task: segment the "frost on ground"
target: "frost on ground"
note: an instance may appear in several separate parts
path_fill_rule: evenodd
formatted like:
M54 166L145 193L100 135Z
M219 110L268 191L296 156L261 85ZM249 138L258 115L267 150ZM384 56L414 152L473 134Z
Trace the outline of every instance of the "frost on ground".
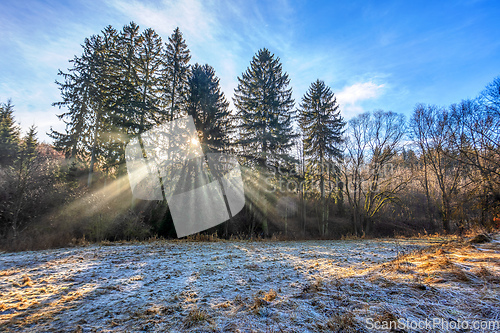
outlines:
M280 242L160 242L87 247L18 253L0 254L0 331L91 332L95 331L248 332L370 332L367 320L378 321L414 320L438 317L447 320L500 320L500 243L497 239L490 243L470 245L466 243L452 242L441 244L427 240L371 240Z

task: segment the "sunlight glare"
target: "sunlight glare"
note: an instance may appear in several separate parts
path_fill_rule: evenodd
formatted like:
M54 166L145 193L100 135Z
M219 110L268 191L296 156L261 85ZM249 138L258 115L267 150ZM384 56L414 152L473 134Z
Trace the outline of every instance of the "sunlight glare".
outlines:
M199 138L193 137L190 139L190 143L193 145L195 145L195 146L200 144L199 140L197 139Z

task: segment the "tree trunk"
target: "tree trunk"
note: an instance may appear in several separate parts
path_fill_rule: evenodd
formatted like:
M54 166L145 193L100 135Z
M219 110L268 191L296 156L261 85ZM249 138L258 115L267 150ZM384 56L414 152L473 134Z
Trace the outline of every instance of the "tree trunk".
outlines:
M432 226L434 225L431 212L430 196L428 182L428 181L427 160L425 156L424 154L424 184L426 195L427 204L427 208L426 211L429 224Z
M444 194L443 195L442 199L443 211L442 224L444 232L447 234L450 232L450 217L451 209L448 197Z
M89 188L92 184L93 180L94 167L96 160L96 153L98 142L98 131L100 119L99 113L97 116L96 114L96 121L94 131L94 135L92 148L91 153L91 158L89 168L88 182L88 186Z
M304 180L301 186L301 210L302 226L304 236L306 232L306 219L307 215L306 208L306 198L305 187L305 183Z

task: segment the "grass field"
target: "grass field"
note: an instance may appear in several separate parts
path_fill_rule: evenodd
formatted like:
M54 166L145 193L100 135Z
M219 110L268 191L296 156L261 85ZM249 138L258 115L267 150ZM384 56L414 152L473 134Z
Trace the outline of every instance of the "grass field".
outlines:
M407 239L324 241L263 241L259 242L237 241L201 242L161 241L147 243L98 245L42 251L0 254L0 331L95 332L154 331L165 332L380 332L384 323L421 322L438 318L448 322L500 320L500 242L498 236L492 242L481 244L456 241L443 242L437 239ZM404 332L424 332L429 330L409 327ZM446 327L434 327L433 332L446 331Z

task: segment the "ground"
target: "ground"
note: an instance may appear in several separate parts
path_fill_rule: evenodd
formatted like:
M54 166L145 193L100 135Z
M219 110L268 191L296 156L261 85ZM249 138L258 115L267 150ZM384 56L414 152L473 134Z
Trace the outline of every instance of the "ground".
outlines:
M447 331L445 326L466 320L468 325L488 321L500 320L500 241L496 236L492 243L474 244L462 241L443 242L436 239L414 239L319 241L263 241L257 242L239 241L199 242L163 241L127 244L105 244L43 251L0 254L0 331L61 332L134 332L139 331L186 332L380 332L384 324L419 323L439 317L443 322L431 331ZM406 332L426 332L431 330L409 326L395 331Z

